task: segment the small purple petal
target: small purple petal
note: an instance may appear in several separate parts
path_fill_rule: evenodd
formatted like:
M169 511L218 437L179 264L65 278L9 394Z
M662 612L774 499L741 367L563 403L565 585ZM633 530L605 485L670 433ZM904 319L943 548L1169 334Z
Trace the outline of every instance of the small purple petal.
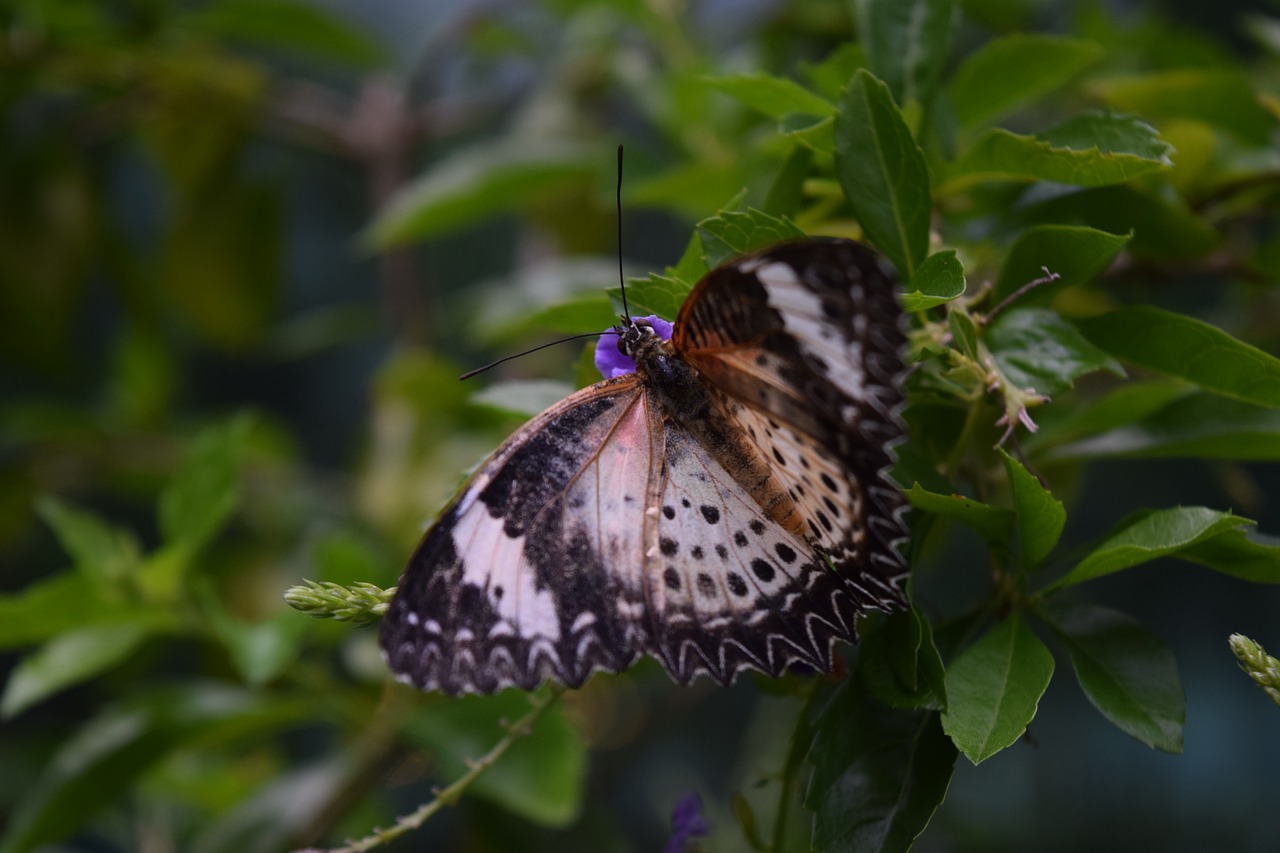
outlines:
M597 342L594 359L595 365L604 378L608 379L634 372L636 368L634 360L620 352L618 348L619 334L613 331L607 331L601 335ZM663 340L670 340L673 329L673 324L654 315L643 317L632 317L633 320L643 319L648 321Z
M699 795L695 792L689 792L682 796L675 806L672 813L672 835L663 849L663 853L685 853L690 843L694 838L707 835L712 828L702 812L702 805Z

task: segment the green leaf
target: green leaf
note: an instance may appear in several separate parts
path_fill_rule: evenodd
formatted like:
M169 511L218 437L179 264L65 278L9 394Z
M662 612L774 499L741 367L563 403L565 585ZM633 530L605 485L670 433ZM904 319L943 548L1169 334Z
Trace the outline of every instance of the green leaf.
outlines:
M487 799L513 813L545 826L565 826L576 818L581 808L587 751L580 736L555 707L545 714L528 735L517 739L502 757L500 767L479 776L467 792ZM518 690L509 690L493 696L471 697L428 706L405 722L405 735L429 751L445 782L460 775L467 770L467 762L486 754L505 734L502 721L517 720L529 710L529 694Z
M82 576L72 573L65 573L32 584L17 594L0 596L0 649L11 649L42 642L65 632L86 627L129 624L146 625L160 631L177 625L178 617L169 606L131 600L92 584L87 584Z
M1108 155L1130 155L1167 167L1172 166L1173 147L1161 138L1156 129L1136 116L1095 110L1080 113L1063 121L1047 130L1038 133L1037 137L1057 147L1081 151L1097 150Z
M1161 392L1152 392L1153 401L1158 401L1161 393L1167 401L1171 389L1181 397L1153 411L1129 410L1136 421L1051 449L1048 455L1054 459L1111 457L1226 459L1248 461L1280 461L1280 410L1256 406L1204 393L1186 394L1187 386L1160 383ZM1081 423L1086 429L1093 423Z
M897 611L886 617L883 623L860 640L858 675L879 700L893 707L943 709L946 705L943 663L933 641L931 624L914 609L906 611Z
M350 19L336 17L311 4L284 0L219 0L188 19L205 32L216 37L257 44L267 48L294 50L344 62L362 67L370 67L386 59L385 52L371 37L361 34Z
M1039 98L1064 84L1102 56L1102 47L1094 42L1043 34L1019 34L994 39L968 57L957 69L949 85L952 106L958 125L966 130L990 123L1022 107L1035 103Z
M1041 225L1028 228L1020 234L1008 252L997 279L994 296L998 300L1007 297L1024 285L1044 276L1043 267L1060 277L1055 282L1043 285L1020 297L1020 304L1044 304L1059 290L1088 282L1105 270L1130 237L1077 226Z
M951 37L958 15L958 5L949 0L857 0L855 7L860 40L865 48L870 71L886 83L895 100L904 106L911 103L927 106L937 91L942 71L948 60Z
M755 209L749 209L743 212L725 211L701 221L696 226L707 266L713 268L736 256L785 240L804 237L805 233L787 219L775 217Z
M160 531L166 543L196 550L214 536L234 511L239 501L239 462L251 422L248 417L239 417L224 426L207 429L196 438L189 451L186 461L161 495L158 508Z
M1097 370L1107 370L1119 376L1125 375L1120 364L1091 343L1068 321L1055 312L1045 309L1021 308L1008 311L999 316L987 331L984 339L999 369L1010 382L1021 389L1033 389L1036 393L1052 396L1070 388L1078 377Z
M1171 261L1187 261L1201 258L1221 242L1214 228L1176 196L1129 185L1115 185L1058 194L1024 209L1034 222L1072 222L1110 233L1133 232L1127 249L1135 255L1165 264Z
M1092 85L1112 106L1154 118L1178 117L1195 119L1230 132L1243 141L1258 146L1267 145L1276 125L1276 120L1261 103L1249 80L1242 72L1231 69L1199 69L1183 68L1164 71L1148 75L1097 81Z
M1080 605L1044 614L1067 651L1079 682L1090 702L1108 719L1123 731L1150 747L1172 753L1182 752L1185 697L1174 656L1163 642L1130 617L1117 611L1088 605Z
M205 746L216 746L220 741L250 735L263 737L266 731L303 720L315 720L315 702L271 700L242 691L218 686L203 685L161 689L135 696L97 716L63 743L14 811L0 849L0 853L22 853L67 837L104 807L133 790L140 776L165 755L198 737Z
M1139 421L1189 393L1190 388L1182 383L1162 379L1153 381L1138 381L1122 384L1101 397L1079 403L1072 407L1054 412L1047 411L1039 433L1029 442L1029 446L1051 445L1070 439L1097 434Z
M377 249L409 243L458 229L500 212L514 210L569 182L591 178L598 170L597 159L576 146L522 139L464 149L440 162L396 192L363 237L365 243Z
M1091 341L1116 357L1156 372L1188 381L1210 392L1259 406L1280 407L1280 359L1236 339L1220 329L1202 321L1149 306L1133 306L1081 321L1080 328Z
M941 193L952 194L974 183L984 181L1045 181L1087 187L1096 187L1122 183L1143 174L1170 167L1169 147L1150 126L1134 118L1109 115L1081 116L1038 137L1017 134L998 128L990 130L968 149L949 169Z
M1171 509L1148 511L1128 520L1090 553L1066 575L1047 588L1054 589L1073 585L1122 570L1163 556L1176 555L1181 551L1229 531L1253 523L1228 512L1220 512L1202 507L1178 507Z
M978 335L976 327L971 317L963 310L957 310L953 307L947 314L948 323L952 336L952 346L957 350L972 360L980 362L981 356L978 346Z
M777 217L794 217L801 211L804 204L804 182L809 173L813 157L813 151L808 147L795 144L771 184L763 206L764 212Z
M813 152L829 156L834 153L836 144L835 130L836 120L834 116L812 123L805 117L801 116L799 121L787 121L780 124L779 130L801 145Z
M112 585L131 575L140 561L140 546L132 532L109 524L93 513L75 507L51 496L39 498L36 506L40 515L53 530L63 548L73 559L76 567L86 581Z
M77 629L56 636L36 652L24 658L12 672L0 700L0 716L10 718L63 689L87 680L123 661L154 631L154 627L143 624L123 624Z
M927 254L932 212L928 173L923 154L913 138L885 85L866 71L859 71L842 96L835 122L837 172L848 201L868 238L894 263L902 276L910 279Z
M814 814L813 848L826 851L904 851L921 834L945 796L954 769L956 750L940 729L937 712L893 710L876 701L856 678L843 682L819 718L808 757L813 769L803 802Z
M729 95L746 105L772 118L778 119L797 113L822 118L833 114L835 109L833 104L792 80L759 72L747 74L737 74L720 77L704 77L703 82L711 88Z
M528 417L535 416L572 393L574 389L569 383L553 380L520 379L496 382L476 392L470 399L473 403Z
M1178 552L1180 558L1250 582L1280 584L1280 538L1265 536L1254 531L1235 529L1201 541Z
M682 304L692 288L691 284L682 280L651 273L647 279L629 279L627 285L627 295L628 305L633 316L654 314L665 319L672 320L676 317Z
M853 41L844 41L819 62L815 64L800 62L801 73L809 81L819 94L833 102L839 99L840 94L856 72L867 65L866 51L862 45Z
M1019 738L1035 715L1039 701L1050 681L1055 666L1052 655L1016 611L961 653L947 670L945 682L949 708L941 715L943 729L975 765L1009 746Z
M994 546L1007 547L1011 540L1016 516L1007 509L991 506L959 494L941 495L926 490L916 483L904 493L912 506L921 510L955 518L976 531L987 544Z
M1066 519L1066 513L1062 502L1058 500L1044 487L1036 476L1030 472L1017 460L1000 450L1001 455L1012 489L1019 543L1019 551L1022 565L1029 569L1039 564L1055 547L1061 535Z
M245 683L257 687L272 681L297 660L297 653L309 620L298 619L296 613L288 609L280 610L271 618L253 624L242 621L228 613L210 584L202 581L196 588L202 612L212 625L215 634L228 651L232 662Z
M927 257L907 283L906 291L901 300L904 311L923 311L952 300L964 294L966 283L963 267L957 258L955 250L938 251Z

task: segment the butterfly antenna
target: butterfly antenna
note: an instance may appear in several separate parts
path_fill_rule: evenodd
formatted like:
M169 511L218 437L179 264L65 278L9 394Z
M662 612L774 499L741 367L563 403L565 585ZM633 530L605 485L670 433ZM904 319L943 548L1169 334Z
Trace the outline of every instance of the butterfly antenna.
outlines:
M619 144L617 152L616 216L617 226L617 251L619 275L623 311L622 320L624 324L631 322L625 291L625 278L623 270L622 237L622 216L621 193L623 173L623 145Z
M587 338L598 337L602 333L596 332L590 332L570 336L542 344L518 353L513 354L503 357L481 367L469 371L459 376L459 380L465 380L487 371L503 363L561 343Z

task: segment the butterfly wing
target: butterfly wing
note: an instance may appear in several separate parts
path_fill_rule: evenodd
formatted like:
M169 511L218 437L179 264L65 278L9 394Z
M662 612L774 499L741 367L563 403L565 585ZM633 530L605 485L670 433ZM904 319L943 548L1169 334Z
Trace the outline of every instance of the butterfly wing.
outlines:
M381 645L389 666L398 677L424 690L485 693L513 685L530 690L549 677L577 687L594 671L621 671L650 645L644 600L643 563L646 506L652 505L651 484L658 482L662 433L653 429L652 413L635 374L595 384L568 397L519 429L486 461L423 538L381 623Z
M669 423L666 430L659 512L649 514L656 537L647 554L652 650L675 680L685 684L702 672L725 684L739 671L749 667L776 676L789 664L797 661L826 672L831 669L831 649L835 638L852 639L858 607L842 578L828 568L809 543L768 516L748 491L730 475L688 431Z
M819 238L780 244L720 267L708 274L688 297L676 322L672 343L715 390L725 408L773 465L772 472L781 483L807 528L806 537L831 559L862 607L897 607L904 601L898 584L906 568L896 544L906 533L900 518L904 500L885 474L894 461L892 446L903 434L900 417L903 336L893 274L875 252L853 241Z

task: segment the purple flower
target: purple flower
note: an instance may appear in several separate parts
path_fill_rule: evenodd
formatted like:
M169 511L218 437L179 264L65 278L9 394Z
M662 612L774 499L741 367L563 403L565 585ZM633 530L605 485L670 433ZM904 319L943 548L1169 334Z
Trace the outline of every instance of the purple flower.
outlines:
M702 805L699 795L695 792L688 792L679 799L672 812L672 835L663 849L663 853L684 853L689 850L692 839L707 835L712 828L702 812Z
M594 359L595 365L605 379L609 379L636 371L636 366L633 359L620 352L618 348L619 334L611 330L602 334L597 342ZM632 317L633 320L647 320L663 340L671 340L673 325L653 314L646 317Z

